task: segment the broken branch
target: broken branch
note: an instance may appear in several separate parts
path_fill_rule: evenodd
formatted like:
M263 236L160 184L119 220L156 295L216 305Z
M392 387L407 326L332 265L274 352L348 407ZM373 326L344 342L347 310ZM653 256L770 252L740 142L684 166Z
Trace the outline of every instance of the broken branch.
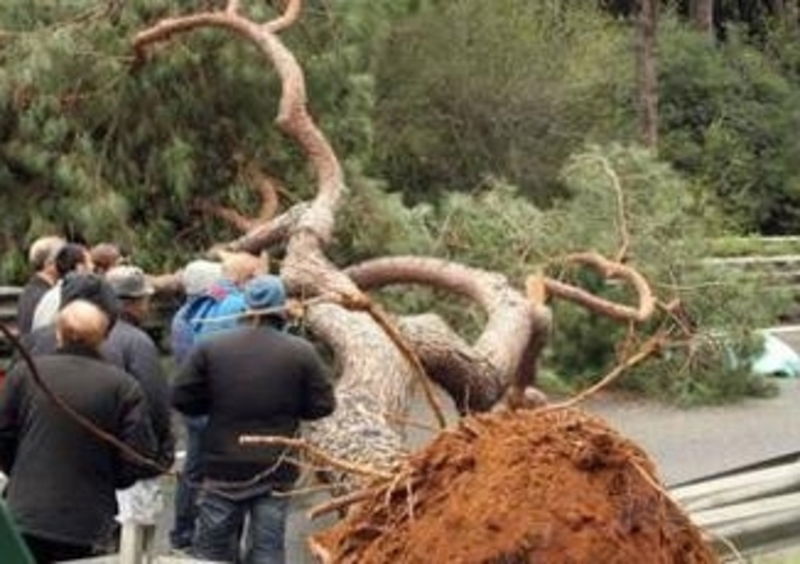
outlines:
M574 302L594 312L619 321L629 321L644 322L652 316L656 306L656 302L649 284L645 278L635 269L617 262L610 261L597 252L569 254L563 262L582 264L590 267L597 271L606 279L614 278L623 280L629 283L637 293L639 300L638 308L616 303L597 296L581 288L546 277L544 282L548 292L552 295Z
M246 445L281 446L302 450L312 457L330 466L347 472L369 477L388 479L392 477L392 474L375 469L336 458L317 447L304 440L277 436L251 435L243 435L239 437L239 444Z

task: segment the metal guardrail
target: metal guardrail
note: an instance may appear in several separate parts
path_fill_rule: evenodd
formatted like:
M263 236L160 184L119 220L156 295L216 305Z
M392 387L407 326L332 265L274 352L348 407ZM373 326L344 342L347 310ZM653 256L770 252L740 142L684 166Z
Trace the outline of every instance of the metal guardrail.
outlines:
M22 288L11 286L0 286L0 321L5 322L13 322L16 317L16 308L18 299L22 292Z
M789 265L800 265L800 255L766 255L762 256L747 256L725 257L712 257L701 260L703 264L723 266L744 267L754 266L759 267L767 266L778 267Z
M172 316L180 304L180 296L156 295L152 303L151 312L143 327L154 339L157 344L162 344ZM8 324L15 328L18 300L22 292L22 288L14 286L0 286L0 322ZM11 348L2 335L0 335L0 356L11 354Z
M719 476L671 489L671 494L688 512L695 523L713 534L712 542L718 542L721 537L732 543L743 555L752 556L765 554L797 545L800 526L800 452L789 456L780 458L780 462L772 463L765 467L747 467ZM719 551L725 553L724 545L720 543Z

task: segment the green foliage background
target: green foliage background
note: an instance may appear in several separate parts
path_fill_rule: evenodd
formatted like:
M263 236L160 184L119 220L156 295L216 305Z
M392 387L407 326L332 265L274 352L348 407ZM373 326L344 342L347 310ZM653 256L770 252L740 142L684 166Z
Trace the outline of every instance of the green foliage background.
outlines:
M336 2L310 1L301 22L284 35L307 72L311 109L346 164L351 193L339 220L332 256L341 265L384 254L433 254L504 272L517 284L539 268L616 299L631 300L627 289L563 267L558 258L571 251L591 249L612 254L617 247L615 194L601 165L604 161L619 174L628 202L633 261L653 280L660 295L681 298L701 330L690 354L676 349L625 380L626 386L685 402L721 400L769 390L728 357L748 358L759 346L749 329L770 324L786 303L783 293L761 291L753 281L702 265L714 242L752 233L792 233L800 212L800 46L796 33L764 12L744 13L725 2L717 42L695 32L686 21L684 2L666 3L659 38L661 145L658 157L637 147L630 3L581 0L351 0ZM234 235L228 227L201 214L195 202L202 197L252 213L259 205L241 173L250 161L285 181L284 205L310 195L314 183L297 149L272 126L279 85L254 48L214 30L195 32L156 49L147 64L135 65L129 44L135 32L162 17L220 4L186 0L39 0L4 0L0 10L0 281L20 283L25 279L24 249L39 234L57 232L88 242L112 240L125 244L140 265L153 271L171 269L210 244ZM557 324L546 367L565 387L581 385L610 366L626 329L567 304L554 304ZM439 310L467 335L475 333L483 317L469 305L429 291L388 291L386 297L399 311ZM246 2L253 18L274 15L269 2Z

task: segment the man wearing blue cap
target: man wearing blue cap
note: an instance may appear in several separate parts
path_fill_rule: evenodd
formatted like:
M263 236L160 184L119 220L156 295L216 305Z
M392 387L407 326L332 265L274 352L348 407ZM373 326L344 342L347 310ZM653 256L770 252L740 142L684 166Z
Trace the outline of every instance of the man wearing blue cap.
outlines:
M333 389L319 357L310 342L283 332L284 316L280 311L286 300L284 285L276 276L260 276L245 284L244 291L251 321L238 329L197 345L181 369L173 388L172 406L187 415L209 415L209 420L202 437L202 456L205 478L201 495L192 551L194 556L208 560L259 564L284 562L284 534L289 499L271 493L290 489L298 474L298 467L285 459L281 447L254 447L239 444L239 436L252 434L291 437L297 435L300 419L310 420L328 416L335 408ZM245 516L249 517L247 553L239 558L240 534Z

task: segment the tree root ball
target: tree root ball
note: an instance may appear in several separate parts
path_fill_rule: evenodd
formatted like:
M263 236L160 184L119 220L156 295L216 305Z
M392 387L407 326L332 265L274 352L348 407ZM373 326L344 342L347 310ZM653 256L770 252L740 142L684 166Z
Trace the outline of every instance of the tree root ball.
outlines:
M598 562L699 563L718 562L717 557L685 514L665 495L656 477L654 465L640 448L620 435L600 419L575 409L543 409L535 411L494 413L465 418L456 429L443 432L429 446L411 457L399 476L351 511L347 518L315 536L310 542L321 559L337 563L521 563L525 562L580 563Z

